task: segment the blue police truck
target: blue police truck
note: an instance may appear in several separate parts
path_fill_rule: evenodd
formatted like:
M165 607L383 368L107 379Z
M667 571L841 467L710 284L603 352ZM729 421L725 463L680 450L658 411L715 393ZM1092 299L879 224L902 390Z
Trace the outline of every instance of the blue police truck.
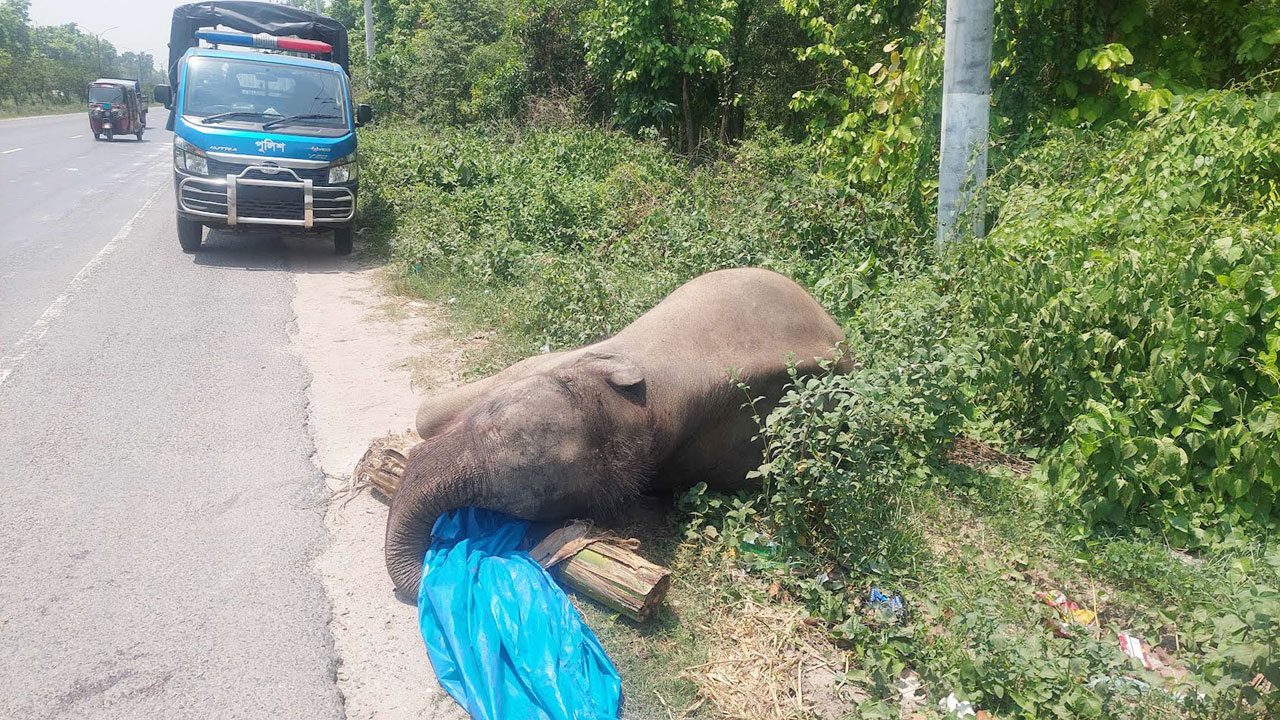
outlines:
M358 188L357 138L354 130L371 119L371 108L353 102L348 74L349 60L346 29L334 19L299 9L259 2L197 2L174 9L169 48L168 85L156 85L153 96L170 110L167 127L174 132L173 161L178 240L184 252L198 252L206 227L232 230L278 228L312 232L332 231L336 253L351 253Z

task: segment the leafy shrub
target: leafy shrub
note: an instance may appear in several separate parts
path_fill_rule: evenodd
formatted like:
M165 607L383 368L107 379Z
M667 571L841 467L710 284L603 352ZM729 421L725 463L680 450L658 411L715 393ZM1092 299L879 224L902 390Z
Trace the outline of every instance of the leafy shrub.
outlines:
M953 380L958 353L947 337L944 300L926 279L893 272L881 280L894 289L867 301L849 329L847 353L853 370L806 379L794 377L776 409L759 420L766 462L750 476L760 478L776 539L791 553L802 547L806 553L836 561L846 568L893 567L914 545L915 536L900 520L904 502L926 477L940 445L951 437L967 406Z
M386 125L365 130L366 195L371 205L395 216L390 244L392 255L436 289L472 308L503 306L498 317L513 353L586 343L616 332L684 281L714 269L750 265L775 268L819 289L819 294L837 315L849 315L879 273L912 255L926 240L900 208L859 195L817 172L814 150L766 132L728 157L691 171L656 143L639 142L620 133L576 127L536 128L498 125L429 131Z
M1206 711L1206 715L1222 717L1242 709L1251 714L1274 717L1280 710L1280 591L1275 584L1260 583L1239 587L1215 613L1203 607L1196 611L1189 639L1204 646L1207 651L1199 672L1202 697L1200 704ZM1280 572L1280 551L1273 550L1266 559L1273 577ZM1257 682L1260 676L1266 683Z
M990 236L964 253L963 295L984 349L978 384L981 402L1020 442L1055 447L1043 470L1066 508L1080 508L1088 523L1122 524L1127 519L1145 519L1181 543L1197 542L1207 527L1219 535L1242 523L1270 528L1280 477L1277 349L1280 345L1277 229L1280 218L1280 126L1273 122L1280 95L1206 94L1135 133L1058 137L1012 171L1018 181L1000 201L1000 218Z

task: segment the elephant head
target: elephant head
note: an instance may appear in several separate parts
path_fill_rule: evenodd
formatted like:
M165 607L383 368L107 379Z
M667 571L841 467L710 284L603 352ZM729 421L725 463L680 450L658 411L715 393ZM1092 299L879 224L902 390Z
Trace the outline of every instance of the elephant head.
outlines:
M401 484L391 504L385 542L386 565L398 591L413 598L417 595L425 552L435 520L443 513L464 506L481 507L536 521L606 513L643 489L652 475L652 418L646 401L645 377L635 363L615 354L579 353L559 366L493 386L410 452Z

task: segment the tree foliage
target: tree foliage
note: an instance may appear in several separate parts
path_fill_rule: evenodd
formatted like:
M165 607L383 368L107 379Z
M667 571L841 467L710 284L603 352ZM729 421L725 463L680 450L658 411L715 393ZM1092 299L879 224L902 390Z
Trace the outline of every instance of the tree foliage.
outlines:
M612 90L616 119L633 130L646 127L667 129L680 120L679 148L691 152L698 143L696 113L704 116L716 99L714 80L728 63L721 49L734 29L728 17L735 14L738 4L732 0L671 0L667 2L649 2L645 0L601 0L592 15L587 61Z
M29 0L3 0L0 4L0 96L16 105L62 103L87 98L87 85L99 76L137 78L146 86L162 80L150 53L119 52L112 44L88 34L73 24L54 26L32 26L29 16Z

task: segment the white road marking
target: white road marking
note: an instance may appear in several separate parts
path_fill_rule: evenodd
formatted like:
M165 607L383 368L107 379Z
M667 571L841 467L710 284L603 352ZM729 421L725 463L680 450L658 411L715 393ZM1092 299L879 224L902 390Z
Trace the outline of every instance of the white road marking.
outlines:
M20 148L9 149L11 150L0 151L0 154L8 154L20 151L24 149L25 148L18 147Z
M70 172L79 172L78 168L70 167L69 167L65 169Z
M79 270L62 293L56 298L35 323L14 345L14 354L0 357L0 388L17 367L42 339L54 321L58 319L68 306L74 294L82 289L87 283L90 275L111 255L122 240L130 234L136 221L142 217L165 188L161 187L154 192L137 212L89 262Z
M80 138L85 136L82 134L77 134L79 135L74 135L69 138L70 139L75 139Z

